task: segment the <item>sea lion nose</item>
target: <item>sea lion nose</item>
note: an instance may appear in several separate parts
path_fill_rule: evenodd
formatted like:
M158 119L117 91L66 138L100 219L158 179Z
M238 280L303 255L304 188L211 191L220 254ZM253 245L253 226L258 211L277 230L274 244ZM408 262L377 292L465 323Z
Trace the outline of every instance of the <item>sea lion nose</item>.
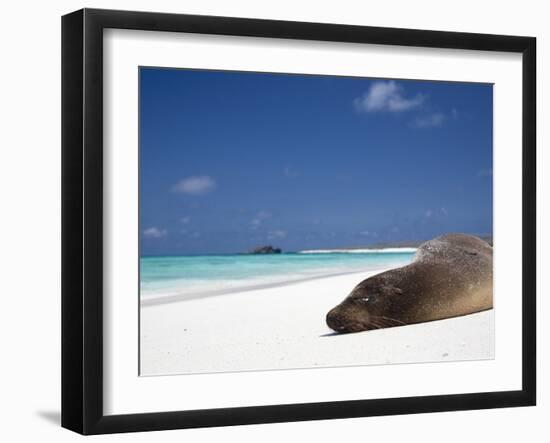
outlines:
M343 327L343 320L341 314L338 309L339 308L334 308L328 312L326 318L326 322L329 328L330 328L335 331L341 331Z

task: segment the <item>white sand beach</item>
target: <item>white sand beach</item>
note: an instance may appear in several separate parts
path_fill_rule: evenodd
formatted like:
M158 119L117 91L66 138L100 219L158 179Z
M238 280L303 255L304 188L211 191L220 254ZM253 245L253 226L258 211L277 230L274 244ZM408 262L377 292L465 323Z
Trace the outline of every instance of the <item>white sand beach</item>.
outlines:
M494 358L494 315L492 310L456 318L420 324L342 335L335 334L324 324L327 311L343 300L353 287L362 280L380 271L373 271L329 277L293 283L288 285L170 302L142 305L140 314L141 376L156 375L342 366L487 359Z

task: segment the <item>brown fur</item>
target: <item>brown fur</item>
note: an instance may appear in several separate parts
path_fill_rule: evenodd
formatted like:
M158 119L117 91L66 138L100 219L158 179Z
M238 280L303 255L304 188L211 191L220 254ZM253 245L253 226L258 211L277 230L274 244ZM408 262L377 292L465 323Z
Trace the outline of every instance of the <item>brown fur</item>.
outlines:
M328 312L326 320L330 328L340 333L355 332L411 324L465 315L493 308L492 248L488 243L476 237L463 234L448 234L423 243L419 248L412 263L406 266L378 274L363 281L357 285L343 302Z

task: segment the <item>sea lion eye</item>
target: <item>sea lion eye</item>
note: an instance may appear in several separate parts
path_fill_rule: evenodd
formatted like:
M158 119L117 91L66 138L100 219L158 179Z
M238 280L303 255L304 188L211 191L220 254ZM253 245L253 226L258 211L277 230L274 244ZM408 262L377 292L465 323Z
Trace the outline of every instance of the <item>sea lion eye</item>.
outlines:
M376 297L372 295L367 295L369 296L361 297L359 300L362 302L367 303L371 303L375 301L376 299Z

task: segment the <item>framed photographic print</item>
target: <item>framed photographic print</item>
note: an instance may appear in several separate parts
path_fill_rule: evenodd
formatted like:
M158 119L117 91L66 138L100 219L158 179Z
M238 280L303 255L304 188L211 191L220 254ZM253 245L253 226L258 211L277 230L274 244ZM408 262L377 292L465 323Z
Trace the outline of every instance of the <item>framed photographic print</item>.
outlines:
M535 38L250 19L84 9L62 17L63 292L62 297L62 426L84 434L92 434L535 405L536 393L536 290Z

